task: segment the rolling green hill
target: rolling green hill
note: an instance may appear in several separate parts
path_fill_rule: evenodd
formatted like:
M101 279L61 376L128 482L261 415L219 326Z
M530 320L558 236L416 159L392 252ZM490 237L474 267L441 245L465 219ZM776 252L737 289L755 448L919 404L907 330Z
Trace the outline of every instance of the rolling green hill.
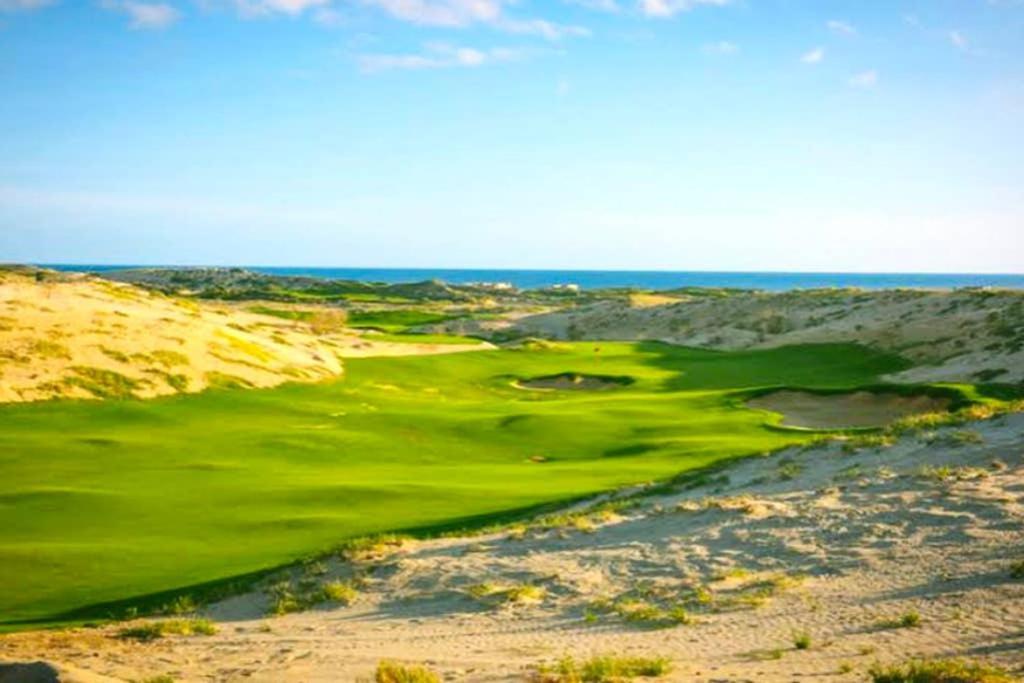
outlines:
M805 433L767 428L768 415L741 407L734 392L769 386L854 387L905 367L903 360L851 345L819 345L731 353L688 349L655 343L588 342L454 355L350 360L344 378L314 385L288 385L261 391L223 390L147 401L57 402L2 406L0 420L0 622L53 619L73 609L178 588L275 566L330 547L348 537L392 530L423 530L472 521L624 485L654 480L730 457L766 451L810 438ZM633 383L602 391L531 391L514 387L514 380L567 372L632 377Z

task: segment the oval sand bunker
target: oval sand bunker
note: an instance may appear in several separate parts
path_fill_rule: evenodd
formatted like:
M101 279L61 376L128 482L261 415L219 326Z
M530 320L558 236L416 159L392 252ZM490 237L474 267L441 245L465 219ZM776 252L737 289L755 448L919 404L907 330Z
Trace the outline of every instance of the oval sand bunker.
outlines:
M520 380L515 383L518 387L528 389L555 390L602 390L620 387L632 383L632 379L627 377L615 377L574 373L562 373L560 374Z
M911 396L892 393L879 393L864 391L841 394L816 394L808 392L783 390L757 397L746 402L749 407L771 411L783 414L782 425L801 428L830 429L880 427L900 418L917 414L945 411L951 403L949 398L923 395Z

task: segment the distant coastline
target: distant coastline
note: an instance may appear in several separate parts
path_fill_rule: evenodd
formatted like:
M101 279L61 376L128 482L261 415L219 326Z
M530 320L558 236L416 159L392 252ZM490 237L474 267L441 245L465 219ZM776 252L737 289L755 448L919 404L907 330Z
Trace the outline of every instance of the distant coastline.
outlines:
M435 279L455 284L478 283L507 283L519 288L528 289L573 284L585 289L613 287L630 287L659 290L683 287L714 287L779 291L835 287L851 287L864 289L994 287L1024 289L1024 274L852 273L666 271L558 270L377 268L277 267L243 266L247 270L272 275L303 276L389 283L416 282ZM85 272L103 272L131 268L174 267L158 266L68 264L38 264L55 270Z

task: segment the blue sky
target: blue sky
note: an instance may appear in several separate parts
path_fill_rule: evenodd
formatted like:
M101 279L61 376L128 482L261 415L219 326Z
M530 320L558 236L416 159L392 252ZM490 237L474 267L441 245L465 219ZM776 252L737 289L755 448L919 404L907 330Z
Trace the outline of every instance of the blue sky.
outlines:
M202 0L0 0L0 261L278 265L868 271L1024 272L1024 0Z

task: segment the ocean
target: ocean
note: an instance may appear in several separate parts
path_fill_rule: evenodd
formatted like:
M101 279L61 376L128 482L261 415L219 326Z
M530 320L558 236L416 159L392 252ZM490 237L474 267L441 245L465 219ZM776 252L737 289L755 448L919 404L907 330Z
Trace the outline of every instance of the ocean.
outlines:
M1024 274L850 273L666 271L566 270L446 269L284 267L244 266L247 270L274 275L293 275L390 283L404 283L436 279L455 284L476 283L508 283L521 289L530 289L571 284L587 289L613 287L629 287L658 290L686 287L715 287L782 291L800 289L847 287L870 289L903 288L944 288L979 287L1024 288ZM60 264L39 264L57 270L100 273L118 269L155 266Z

